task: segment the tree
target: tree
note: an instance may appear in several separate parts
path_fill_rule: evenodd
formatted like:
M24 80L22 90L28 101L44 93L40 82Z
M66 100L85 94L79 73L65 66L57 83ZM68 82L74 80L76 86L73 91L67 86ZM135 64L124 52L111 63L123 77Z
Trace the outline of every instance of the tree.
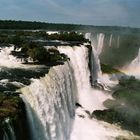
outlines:
M46 49L42 47L35 47L31 49L32 48L30 48L27 53L31 58L33 58L34 61L44 62L48 60L47 59L48 53Z

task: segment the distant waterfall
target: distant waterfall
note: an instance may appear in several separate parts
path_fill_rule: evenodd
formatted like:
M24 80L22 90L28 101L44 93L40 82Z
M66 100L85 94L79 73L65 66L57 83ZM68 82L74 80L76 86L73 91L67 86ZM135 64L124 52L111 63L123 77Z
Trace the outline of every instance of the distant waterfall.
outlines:
M121 70L126 73L130 75L136 76L136 77L140 79L140 48L139 48L137 56L127 65L122 68Z
M106 36L102 33L101 33L97 35L97 38L98 42L96 50L98 55L100 55L102 51L104 43L104 36Z
M94 38L92 38L91 33L86 33L85 36L85 38L90 40L91 41L92 49L91 49L92 51L90 55L90 59L91 73L91 80L92 84L96 83L94 82L102 79L101 78L102 73L100 64L99 55L101 53L103 46L104 34L100 33L98 36L98 39L97 48L94 42ZM99 50L98 48L99 46Z
M139 71L140 69L140 48L139 48L137 56L126 66L124 66L124 69L134 70L135 71Z
M111 33L109 41L109 47L113 46L112 45L112 39L113 35Z
M132 66L130 67L135 67L136 68L140 67L140 48L139 48L137 57L132 61L130 65Z
M120 36L118 36L117 41L117 48L121 47L120 46Z
M100 79L101 81L102 73L100 63L100 61L98 57L97 53L93 45L92 47L92 51L90 57L90 61L91 75L91 82L93 86L95 83L95 82L99 82Z
M26 105L26 108L28 116L30 128L31 130L32 140L69 140L70 133L71 129L72 121L74 117L75 111L75 101L77 90L76 91L75 80L73 75L73 71L70 66L68 62L63 65L57 66L51 68L49 72L44 78L38 79L33 79L32 84L29 86L22 89L21 90L23 94L22 97Z

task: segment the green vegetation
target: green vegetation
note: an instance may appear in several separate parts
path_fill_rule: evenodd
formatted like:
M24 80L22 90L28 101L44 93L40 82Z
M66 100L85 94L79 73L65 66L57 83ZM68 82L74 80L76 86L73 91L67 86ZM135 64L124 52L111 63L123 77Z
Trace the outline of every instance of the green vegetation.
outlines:
M109 100L104 102L105 106L109 109L102 111L97 111L93 112L93 116L95 116L99 119L104 120L111 123L118 123L124 128L130 130L139 135L140 133L140 109L139 111L140 105L140 81L136 79L133 77L125 78L120 79L119 84L119 89L113 93L113 98L114 96L115 100Z
M25 43L34 42L34 40L36 44L40 41L38 40L42 40L42 42L45 42L51 40L58 40L70 42L70 43L74 41L74 42L78 42L80 43L88 41L85 39L83 34L81 34L74 32L62 32L62 31L59 33L50 34L50 35L48 34L44 31L38 31L32 32L34 31L11 31L9 30L7 31L7 30L2 31L4 30L0 31L0 43L3 44L15 44L16 46L20 46L20 45Z
M82 25L66 24L57 24L53 23L39 22L23 21L6 20L1 20L0 23L0 29L27 29L31 30L38 29L55 30L67 30L71 31L72 30L76 30L81 27L82 27Z
M89 31L94 30L94 32L106 32L119 31L123 30L124 32L128 32L132 29L135 32L140 32L139 28L122 27L114 26L101 26L85 25L71 24L55 23L42 22L38 22L34 21L35 22L29 21L22 21L6 20L0 20L0 29L19 29L23 30L24 29L29 30L42 29L49 30L53 30L57 31L55 30L70 31L74 31L78 30Z
M78 34L75 32L62 32L59 34L56 33L54 34L49 35L47 33L46 36L45 36L47 40L56 40L71 41L80 41L84 42L88 41L84 38L83 34Z
M63 61L67 60L67 56L63 54L60 54L58 50L57 52L57 49L46 49L42 46L40 46L36 44L31 42L32 43L27 44L27 43L22 45L21 47L21 51L15 53L15 51L12 52L12 54L18 57L20 56L24 56L23 57L27 64L28 62L27 58L30 57L32 58L34 63L37 64L53 65L54 65L60 62L65 62Z
M48 35L45 31L38 31L34 32L30 31L0 31L0 44L3 46L8 46L9 44L13 44L15 45L15 49L16 50L12 52L12 55L16 56L16 57L24 59L24 61L28 63L28 57L32 58L34 62L34 63L50 65L54 65L63 61L67 60L67 58L63 53L62 55L57 51L56 53L56 50L45 49L43 46L51 46L52 40L61 40L59 43L58 41L56 42L54 41L53 46L62 45L64 45L63 43L61 44L61 41L65 41L67 42L66 44L71 46L83 43L88 41L85 39L83 34L79 34L75 32L62 32ZM21 48L21 51L16 51L17 48Z
M28 69L12 68L5 68L1 69L0 76L0 80L5 79L9 79L9 82L4 84L5 85L0 85L0 92L9 91L14 91L19 88L21 88L15 85L11 83L15 81L18 82L19 82L25 85L29 85L31 81L29 80L32 78L38 78L44 76L45 76L46 72L47 74L49 70L49 67L44 67L46 66L34 69Z
M23 104L21 98L19 98L18 94L17 96L7 95L3 93L0 93L0 120L4 119L5 118L9 118L7 117L11 118L15 118L18 113L18 112L22 111L20 109L21 104Z
M0 92L0 139L3 139L3 135L5 135L5 131L7 133L8 137L12 138L11 137L10 134L11 134L11 130L10 129L12 128L15 134L16 138L16 139L21 140L30 139L29 132L28 128L27 123L24 104L21 98L20 98L18 93L13 94L9 94Z
M120 71L116 69L109 65L103 64L101 64L101 69L103 73L113 74L114 73L122 73Z

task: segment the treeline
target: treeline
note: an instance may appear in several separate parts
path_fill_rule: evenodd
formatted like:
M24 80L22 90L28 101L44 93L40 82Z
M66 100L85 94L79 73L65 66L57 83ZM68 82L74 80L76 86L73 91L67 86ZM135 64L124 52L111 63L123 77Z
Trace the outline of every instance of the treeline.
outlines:
M57 24L53 23L39 22L33 21L35 22L29 21L22 21L6 20L0 20L0 29L25 29L29 30L27 29L32 30L38 29L53 30L71 30L69 31L79 29L81 26L82 28L82 25L68 24Z
M25 31L16 31L10 32L0 31L0 44L15 44L16 46L20 46L22 44L26 42L31 42L35 40L39 40L39 39L44 41L49 40L57 40L66 41L71 42L69 41L82 42L80 43L84 42L87 42L88 40L84 38L84 35L83 34L79 34L75 32L62 32L48 35L45 31L32 32L30 31L27 32Z
M34 30L38 29L43 30L59 30L72 31L79 30L86 31L90 31L90 32L94 30L94 32L110 32L115 31L119 32L123 30L125 32L133 31L134 32L139 32L140 34L140 28L123 27L117 26L98 26L88 25L72 24L55 23L40 22L34 21L23 21L7 20L0 20L0 29L15 29L24 30L22 29L29 30Z

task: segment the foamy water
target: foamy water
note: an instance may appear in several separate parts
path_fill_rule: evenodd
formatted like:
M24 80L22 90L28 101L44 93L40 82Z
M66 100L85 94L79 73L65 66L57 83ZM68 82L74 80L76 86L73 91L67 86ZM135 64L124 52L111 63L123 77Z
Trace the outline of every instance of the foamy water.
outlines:
M138 136L134 136L133 133L132 133L128 131L122 130L119 126L110 124L102 121L96 120L95 118L91 119L89 117L85 112L84 109L79 108L76 110L76 114L75 121L73 127L73 132L72 130L71 139L69 140L114 140L118 137L121 137L128 140L133 140L137 138L137 139L139 138ZM83 118L78 116L80 115L84 116Z
M15 56L11 55L11 52L14 51L14 46L9 46L11 47L4 47L0 48L1 49L0 52L0 67L15 68L30 68L41 67L38 65L30 65L22 64L23 60L22 62L22 59L17 59Z
M124 136L130 136L131 132L123 131L117 127L116 127L112 125L96 119L95 118L91 119L87 113L85 113L85 109L92 113L95 110L101 110L105 109L103 102L111 97L110 95L100 90L96 90L94 89L90 86L89 77L88 58L88 51L86 47L82 46L78 47L79 46L76 46L72 48L68 46L66 47L59 47L59 51L64 53L68 55L70 58L71 62L74 72L76 80L76 82L78 90L78 103L82 104L83 109L81 108L76 109L76 114L71 135L71 140L115 140L115 138L121 135ZM106 80L106 82L110 82L108 75L104 76L104 80Z

